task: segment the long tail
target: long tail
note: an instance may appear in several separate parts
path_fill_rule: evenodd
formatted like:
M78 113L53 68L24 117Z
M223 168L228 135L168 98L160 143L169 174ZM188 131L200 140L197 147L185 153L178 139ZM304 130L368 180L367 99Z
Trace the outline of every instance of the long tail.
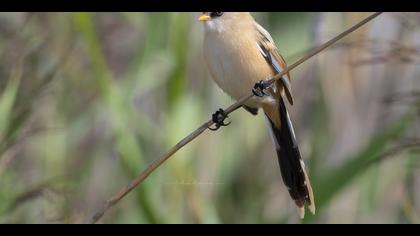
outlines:
M315 214L315 205L311 183L305 170L305 166L300 154L292 124L283 99L280 97L277 104L269 105L265 105L263 108L269 122L271 134L276 147L279 164L283 181L287 188L291 197L295 202L299 210L301 218L303 218L305 213L305 202L312 214Z

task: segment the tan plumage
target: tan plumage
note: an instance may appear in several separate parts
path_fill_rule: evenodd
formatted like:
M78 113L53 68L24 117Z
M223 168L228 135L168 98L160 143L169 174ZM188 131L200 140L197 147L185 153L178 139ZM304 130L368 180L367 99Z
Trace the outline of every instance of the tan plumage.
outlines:
M258 81L269 79L276 74L282 71L286 66L285 61L278 51L269 33L255 21L251 14L244 12L228 12L224 13L212 12L205 12L199 19L205 22L204 55L212 77L219 87L236 100L240 99L250 94L251 90ZM283 94L293 106L293 97L291 91L290 76L288 73L269 90L270 96L262 97L254 97L245 104L245 108L250 111L262 108L268 119L271 129L270 129L278 155L283 180L287 186L292 197L299 208L301 217L304 215L304 206L306 202L311 212L315 214L315 204L313 198L312 188L303 163L301 159L292 125L283 100Z

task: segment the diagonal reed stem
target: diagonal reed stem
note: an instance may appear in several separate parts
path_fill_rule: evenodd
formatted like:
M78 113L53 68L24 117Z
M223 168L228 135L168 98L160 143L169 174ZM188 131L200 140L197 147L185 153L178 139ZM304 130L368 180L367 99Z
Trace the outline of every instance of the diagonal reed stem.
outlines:
M100 220L107 210L116 204L130 192L140 184L153 172L166 161L182 148L203 133L203 132L214 124L212 120L209 120L201 125L201 126L191 133L162 155L151 164L133 180L105 203L103 207L91 218L90 223L95 223ZM355 25L338 35L332 39L311 51L299 60L288 67L283 71L267 81L270 86L276 81L289 72L306 61L324 50L343 38L356 30L381 14L383 12L377 12L367 17ZM242 98L224 110L227 115L238 109L247 101L254 96L251 92L249 95Z

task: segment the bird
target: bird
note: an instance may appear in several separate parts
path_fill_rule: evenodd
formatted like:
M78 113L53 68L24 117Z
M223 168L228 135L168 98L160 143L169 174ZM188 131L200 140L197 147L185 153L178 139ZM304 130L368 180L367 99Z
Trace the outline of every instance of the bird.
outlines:
M290 73L286 74L271 86L266 82L275 75L282 72L287 66L285 61L279 52L269 32L260 25L249 12L202 12L198 20L204 23L204 31L203 54L212 79L222 90L235 100L239 100L253 92L255 96L246 101L242 106L246 111L256 116L261 108L263 110L276 151L283 182L287 188L290 195L297 207L300 218L304 218L306 205L312 214L315 214L315 202L312 187L302 158L299 149L295 133L286 105L285 100L292 106L294 102L291 86ZM212 116L217 128L228 125L222 121L227 117L222 108Z

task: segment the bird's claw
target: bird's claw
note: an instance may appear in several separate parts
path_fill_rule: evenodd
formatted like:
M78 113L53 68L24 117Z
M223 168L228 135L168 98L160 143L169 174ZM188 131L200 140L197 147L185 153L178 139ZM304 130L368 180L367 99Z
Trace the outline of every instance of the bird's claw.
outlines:
M228 116L223 109L219 109L219 110L215 112L212 116L212 120L215 125L215 128L213 128L209 127L210 130L215 131L219 129L219 128L223 126L227 126L230 125L231 122L225 123L224 120L229 117Z
M252 88L252 92L255 96L260 97L269 96L269 94L267 94L265 90L270 86L267 81L263 80L261 80L255 84L253 90Z

